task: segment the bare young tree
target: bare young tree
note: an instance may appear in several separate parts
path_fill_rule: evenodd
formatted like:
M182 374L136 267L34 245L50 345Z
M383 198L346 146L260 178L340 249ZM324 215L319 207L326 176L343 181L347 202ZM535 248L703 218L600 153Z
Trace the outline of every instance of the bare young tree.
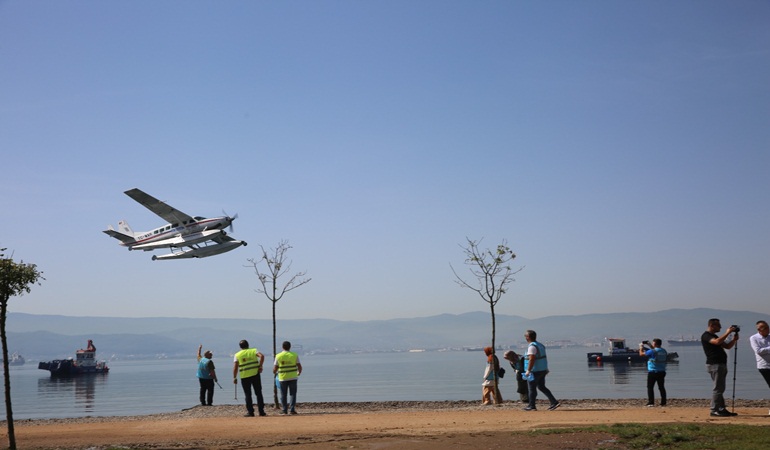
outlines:
M5 249L0 249L0 339L2 346L6 412L9 443L9 449L15 450L16 446L11 399L11 391L6 329L7 309L9 299L14 296L19 296L30 292L31 285L38 284L43 279L42 274L34 264L15 263L12 258L6 258L4 254Z
M299 272L293 275L284 283L279 285L279 279L288 274L291 268L292 261L287 261L287 252L292 248L286 240L281 240L276 248L270 250L270 255L261 244L262 257L258 259L252 258L248 261L258 277L261 287L255 290L259 293L263 293L272 303L273 349L273 360L277 354L276 329L276 304L286 293L310 282L311 278L304 278L307 272ZM273 380L274 408L279 407L276 383ZM267 266L266 271L260 271L260 264L264 261Z
M455 282L462 287L475 291L490 307L492 326L492 336L491 343L494 355L496 348L495 306L500 299L507 291L507 286L515 280L514 275L521 271L523 267L513 270L509 264L516 256L508 246L505 239L494 249L480 249L481 240L475 241L466 237L467 246L460 245L465 255L465 263L469 268L470 273L477 281L472 284L466 281L458 274L450 263L453 272L456 278ZM498 378L497 371L495 371L495 391L498 402L503 401L498 388Z

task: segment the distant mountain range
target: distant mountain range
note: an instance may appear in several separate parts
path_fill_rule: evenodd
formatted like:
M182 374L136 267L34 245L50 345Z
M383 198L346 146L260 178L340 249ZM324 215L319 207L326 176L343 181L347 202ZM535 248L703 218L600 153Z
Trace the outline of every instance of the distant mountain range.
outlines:
M270 320L164 318L79 317L10 313L7 320L9 352L17 351L32 361L74 356L75 349L85 348L88 339L94 339L99 359L122 358L188 357L195 354L199 344L219 355L228 355L237 351L238 340L245 339L268 355L272 355L272 325ZM277 320L277 341L289 340L304 352L329 353L395 351L415 349L439 349L487 346L491 341L491 318L489 312L473 312L458 315L446 314L419 318L361 321L342 321L327 319ZM622 313L550 316L536 319L496 314L496 344L505 347L522 347L524 330L535 329L541 341L568 341L575 344L602 343L605 337L624 337L633 345L642 340L657 337L668 339L698 337L705 330L708 318L719 317L724 325L739 324L745 329L744 333L753 333L756 320L770 318L763 313L700 308L696 309L673 309L649 313Z

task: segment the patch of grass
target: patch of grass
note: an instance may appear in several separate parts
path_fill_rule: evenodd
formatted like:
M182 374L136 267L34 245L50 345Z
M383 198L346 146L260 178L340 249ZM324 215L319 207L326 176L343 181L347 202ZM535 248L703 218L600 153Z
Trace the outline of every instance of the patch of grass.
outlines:
M767 448L770 441L770 427L724 424L628 424L603 425L577 428L535 430L530 433L551 434L592 432L600 432L612 434L618 438L618 443L632 449L644 449L667 448L687 450L740 450L763 449Z

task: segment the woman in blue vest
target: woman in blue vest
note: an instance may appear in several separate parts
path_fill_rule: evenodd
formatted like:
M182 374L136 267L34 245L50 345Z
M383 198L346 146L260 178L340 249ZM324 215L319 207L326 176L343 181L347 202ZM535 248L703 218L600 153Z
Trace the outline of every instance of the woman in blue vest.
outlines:
M661 398L660 406L666 406L666 395L665 382L667 358L667 351L662 348L662 340L658 338L652 339L652 344L650 349L645 349L645 343L649 343L645 341L639 345L639 355L648 357L648 371L647 384L648 402L646 406L651 407L655 407L654 396L654 387L657 382Z

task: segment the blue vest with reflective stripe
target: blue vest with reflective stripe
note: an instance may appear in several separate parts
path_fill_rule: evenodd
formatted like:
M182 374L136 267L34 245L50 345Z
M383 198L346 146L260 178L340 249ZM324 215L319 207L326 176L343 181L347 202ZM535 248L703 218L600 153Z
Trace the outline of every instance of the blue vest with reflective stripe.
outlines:
M529 363L529 359L528 354L524 362L524 371L537 372L544 371L548 369L546 356L546 351L544 345L538 342L534 341L529 344L531 346L535 346L537 350L535 357L535 361L533 366L531 370L528 369Z
M211 360L207 358L203 357L199 360L198 366L197 377L203 379L212 379L208 366Z
M667 351L662 348L654 348L645 352L649 356L650 351L653 351L653 356L649 358L647 363L648 367L648 371L653 372L666 372L667 356Z

